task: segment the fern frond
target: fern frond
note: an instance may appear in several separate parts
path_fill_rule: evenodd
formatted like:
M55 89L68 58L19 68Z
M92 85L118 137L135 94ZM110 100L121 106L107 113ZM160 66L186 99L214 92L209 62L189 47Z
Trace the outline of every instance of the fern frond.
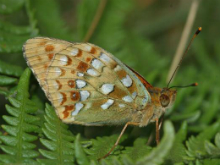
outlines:
M19 66L9 64L0 60L0 74L5 75L18 77L21 76L21 75L23 71L23 69Z
M26 40L37 35L38 34L38 30L31 25L24 26L22 25L16 25L9 22L7 22L0 20L0 34L1 38L0 47L0 53L14 53L21 52L22 50L22 46ZM7 10L2 13L12 13L24 6L25 2L27 3L29 1L21 0L14 1L12 0L6 1L4 0L3 4L1 4L1 6L5 6L0 9L0 14L3 8Z
M220 127L220 123L218 122L216 122L216 123L212 125L207 128L196 137L193 136L189 138L189 139L186 143L187 149L186 153L187 151L188 158L186 159L192 160L197 158L199 159L203 158L206 154L205 145L205 140L210 140L216 133L219 129Z
M30 1L31 0L26 0L25 3L26 12L29 20L29 26L31 29L31 36L37 36L39 32L39 29L35 26L37 26L37 20L35 14L35 10L31 8Z
M168 155L170 150L172 147L174 141L175 135L174 128L171 122L170 121L166 121L164 124L164 132L165 132L163 137L159 145L155 148L148 154L136 162L137 165L157 165L161 164L164 160L166 155Z
M0 154L0 162L8 163L12 164L13 163L36 163L36 161L32 158L36 158L39 154L38 152L33 149L37 146L32 142L37 140L37 136L31 133L36 132L40 128L34 123L40 119L32 114L37 111L37 107L34 102L28 99L29 95L28 91L29 87L29 81L31 73L30 69L26 69L20 78L17 88L17 93L15 98L9 96L9 102L13 105L6 105L6 109L11 116L3 116L3 119L9 124L1 126L9 135L1 135L0 138L3 143L0 147L5 154Z
M219 87L213 87L212 94L210 97L209 101L204 104L203 109L203 114L199 120L199 122L204 124L207 125L216 118L216 114L218 113L219 109L219 103L220 97L219 92L220 94L220 89L217 88Z
M217 133L215 137L215 145L208 141L205 141L205 147L206 151L209 155L211 158L220 158L220 133Z
M187 124L185 121L181 126L175 137L175 138L172 148L171 148L169 153L166 158L166 164L173 164L182 162L184 157L186 156L186 149L183 143L185 140L187 136Z
M2 30L0 27L0 34L2 38L2 40L0 44L0 53L14 53L21 52L22 50L22 46L25 42L25 41L31 37L33 36L29 33L27 34L23 34L21 35L15 34L11 32L12 33Z
M76 137L75 144L75 152L76 160L79 165L85 165L83 164L87 165L89 164L89 160L88 157L87 157L85 152L80 143L80 137L79 133Z
M45 128L42 128L43 132L46 137L47 138L41 138L40 141L48 150L43 149L39 149L40 153L47 159L38 159L38 163L39 162L43 164L48 164L50 163L59 165L64 164L72 164L74 161L74 146L73 142L75 138L73 134L68 130L68 126L61 121L56 114L54 110L50 105L46 104L46 108L45 111L46 113L45 118L46 122L44 124Z
M134 145L131 147L126 147L124 151L121 152L124 154L125 154L130 158L135 161L148 154L149 154L152 149L151 147L146 145L147 141L147 138L139 138L134 141Z
M15 78L6 76L0 75L0 86L5 86L13 84L17 82L17 79Z
M21 75L23 70L22 69L21 67L14 65L9 64L0 60L0 94L2 94L6 96L8 96L10 92L9 91L11 87L11 85L12 85L18 82L18 80L19 79L15 78Z
M99 137L95 138L97 139L92 139L92 147L88 150L86 150L89 155L90 159L92 159L96 160L102 157L110 151L117 139L119 135L111 135L113 136ZM111 154L112 155L117 154L115 155L119 154L118 149L120 149L120 145L118 145ZM120 140L120 143L124 141L126 137L124 134Z

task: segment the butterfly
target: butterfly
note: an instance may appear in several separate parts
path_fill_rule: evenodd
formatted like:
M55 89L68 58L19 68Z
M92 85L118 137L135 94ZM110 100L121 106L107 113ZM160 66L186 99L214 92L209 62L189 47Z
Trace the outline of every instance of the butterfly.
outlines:
M31 69L47 97L53 106L58 116L64 123L73 124L78 124L88 126L119 125L124 125L123 129L112 149L103 158L107 157L117 145L121 137L128 125L135 125L141 127L145 126L152 122L156 122L156 138L159 143L159 118L174 102L176 97L177 91L169 88L162 88L154 87L149 83L139 74L131 68L127 66L114 56L103 49L93 44L87 43L73 43L62 40L44 37L38 37L27 40L23 47L23 53L28 65Z

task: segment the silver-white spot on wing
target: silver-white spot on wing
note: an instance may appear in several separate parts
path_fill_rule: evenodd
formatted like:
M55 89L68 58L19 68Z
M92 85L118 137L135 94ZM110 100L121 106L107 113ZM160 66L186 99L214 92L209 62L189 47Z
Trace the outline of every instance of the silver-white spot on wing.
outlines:
M56 67L54 68L55 74L57 77L61 75L62 72L60 68L58 67Z
M83 77L84 75L84 73L78 72L77 75L79 77Z
M79 53L79 49L78 48L74 48L71 52L70 55L75 56Z
M90 93L89 92L85 90L86 91L80 91L80 94L81 98L80 96L81 100L81 101L85 101L90 95Z
M137 95L137 92L133 92L132 94L132 98L135 99Z
M118 65L114 68L114 72L115 70L116 72L121 70L122 68Z
M89 75L94 76L98 76L99 74L96 70L92 69L88 69L87 72Z
M61 93L57 93L57 97L59 102L59 104L61 104L63 100L63 95Z
M132 84L132 80L129 75L126 75L126 77L124 77L121 81L125 87L130 87Z
M84 48L86 49L84 50L90 52L92 48L90 45L86 45Z
M60 57L60 64L64 66L65 65L67 65L68 60L67 56L64 55Z
M114 100L110 99L108 99L107 102L101 105L101 108L104 110L108 109L114 102Z
M57 90L59 89L59 85L54 79L53 83L53 87Z
M122 98L125 102L132 102L133 100L130 96L126 96Z
M111 62L110 56L109 58L106 54L102 53L101 54L100 59L105 62L107 63Z
M83 107L83 104L81 103L76 103L75 105L75 109L72 113L72 116L76 116Z
M101 69L104 65L100 60L96 59L92 60L92 63L91 63L94 68L98 70L99 69Z
M82 80L78 80L80 79L76 80L76 84L77 88L80 88L78 89L85 87L86 86L86 82Z
M101 88L101 90L103 94L107 94L111 93L114 89L114 85L112 84L103 84Z

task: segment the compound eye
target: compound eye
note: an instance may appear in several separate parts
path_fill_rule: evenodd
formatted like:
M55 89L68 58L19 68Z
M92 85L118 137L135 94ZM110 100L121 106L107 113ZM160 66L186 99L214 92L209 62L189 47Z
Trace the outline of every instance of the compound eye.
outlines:
M167 107L170 102L170 100L168 96L164 94L163 93L160 97L160 102L162 106L163 107Z

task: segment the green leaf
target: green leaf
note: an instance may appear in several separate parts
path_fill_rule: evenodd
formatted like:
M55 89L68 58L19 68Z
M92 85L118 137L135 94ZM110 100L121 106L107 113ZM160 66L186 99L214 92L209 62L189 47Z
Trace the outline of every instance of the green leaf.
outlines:
M90 41L91 42L96 44L109 51L111 51L115 50L119 48L123 42L126 36L125 31L124 33L123 27L127 15L131 10L134 4L135 3L131 0L112 0L107 2L106 7L101 18L99 23ZM77 16L79 21L78 26L78 37L80 41L82 41L86 34L94 17L100 1L98 0L92 0L94 1L87 0L83 0L85 1L81 1L79 8L78 6Z
M218 148L214 145L208 141L205 141L205 148L208 154L212 157L219 157L220 155L220 149Z
M203 165L220 165L220 162L219 164L220 160L220 159L206 159L203 161Z
M78 21L77 26L78 29L76 30L78 31L77 36L79 37L77 37L79 41L82 41L86 34L90 26L95 15L95 13L97 9L98 5L100 1L98 0L88 1L90 0L85 0L80 2L77 8L77 17ZM86 11L88 12L85 12Z
M39 118L27 113L26 107L29 107L25 105L30 104L35 105L28 99L29 93L28 94L29 86L29 81L31 73L29 69L26 69L21 76L18 85L16 98L13 98L14 104L16 101L15 107L10 106L6 105L8 112L12 114L13 113L13 117L4 115L3 118L8 125L2 125L3 129L10 135L1 135L0 138L3 143L0 147L4 154L0 154L0 161L4 163L16 163L20 164L25 163L37 163L33 158L40 156L38 152L34 150L36 146L33 141L37 140L37 136L30 134L37 131L40 128L34 124Z
M15 78L10 77L6 76L4 76L0 75L0 86L5 86L13 84L17 82L17 79Z
M89 164L89 160L84 151L81 145L79 139L80 141L80 137L79 133L76 137L75 144L75 154L77 162L79 165L87 165Z
M174 142L175 135L174 128L171 122L170 121L166 121L164 124L164 131L165 133L159 145L155 148L148 154L136 162L137 165L155 165L163 163L163 161L167 154L169 154L170 149L171 149Z
M46 137L47 138L41 138L40 141L48 150L43 149L39 149L40 153L46 158L48 159L52 159L56 160L54 164L64 164L69 163L69 164L74 162L74 147L73 140L75 139L73 135L69 130L68 132L68 127L63 123L61 121L56 114L53 108L47 104L46 105L46 110L45 108L46 113L45 117L46 121L47 122L43 124L46 126L42 128L43 132ZM38 162L42 163L46 161L46 159L38 159Z
M28 26L20 26L12 24L8 22L5 22L0 20L0 29L6 32L18 35L23 35L28 34L32 32L32 29Z
M102 159L102 160L98 162L96 161L97 162L94 161L90 161L94 163L93 164L97 164L106 165L107 164L112 165L110 164L116 165L120 165L127 164L129 158L124 156L122 159L124 160L118 160L120 159L116 157L112 157L109 159ZM89 163L91 164L93 163Z
M92 159L96 160L103 157L105 155L109 152L114 145L119 135L111 135L113 136L103 137L97 137L96 139L92 139L92 144L93 142L92 149L91 147L88 151L87 149L87 153L91 154L90 155L90 159ZM119 147L119 145L118 145L111 154L112 155L113 155L118 153L116 152ZM123 140L127 137L123 135L121 139L120 138L120 143L124 141Z
M136 139L133 146L131 147L126 147L126 149L121 153L125 154L133 160L135 161L148 154L149 154L152 149L152 148L146 145L147 141L147 139L145 138L140 138Z
M189 112L178 114L180 113L176 114L178 113L172 115L171 118L172 121L179 121L183 120L181 121L187 120L188 123L192 122L191 123L196 121L201 115L201 112L199 111L195 111L197 112Z
M179 163L183 161L183 157L186 156L186 149L183 143L185 140L187 136L187 124L185 121L181 126L181 127L175 137L175 138L172 148L171 148L169 153L166 158L166 164L172 164Z
M187 155L192 158L200 158L200 159L206 155L205 146L205 140L209 140L215 135L218 130L220 126L219 122L216 122L216 123L211 126L210 126L207 128L197 136L196 137L192 136L189 139L186 143L187 149Z
M49 37L52 37L61 39L72 40L73 36L72 35L66 27L65 24L66 24L62 18L61 15L59 3L57 1L51 0L43 1L45 0L38 0L36 1L30 1L30 5L32 9L36 11L35 16L38 21L38 25L41 33L41 35L45 35Z
M2 36L2 41L0 43L0 53L17 53L17 52L21 53L22 51L22 46L25 42L25 41L31 37L33 37L37 35L35 34L31 34L17 35L13 33L10 33L6 31L1 30L0 32L1 38Z
M0 0L1 7L0 8L0 13L4 14L8 14L13 12L17 10L22 7L25 1L26 0Z
M23 70L20 66L12 65L2 61L0 61L0 74L8 75L11 76L15 76L17 77L21 75L23 71Z
M206 151L209 155L209 157L214 158L219 158L220 156L220 145L219 147L220 141L220 133L217 133L215 137L215 145L208 141L205 141L205 147Z
M215 142L216 146L220 149L220 133L217 133L215 137Z
M199 120L200 123L204 124L208 124L215 118L218 111L218 106L220 98L220 94L219 96L220 90L218 88L214 87L212 91L212 95L210 96L209 101L205 104L204 104L203 108L204 106L203 114Z

